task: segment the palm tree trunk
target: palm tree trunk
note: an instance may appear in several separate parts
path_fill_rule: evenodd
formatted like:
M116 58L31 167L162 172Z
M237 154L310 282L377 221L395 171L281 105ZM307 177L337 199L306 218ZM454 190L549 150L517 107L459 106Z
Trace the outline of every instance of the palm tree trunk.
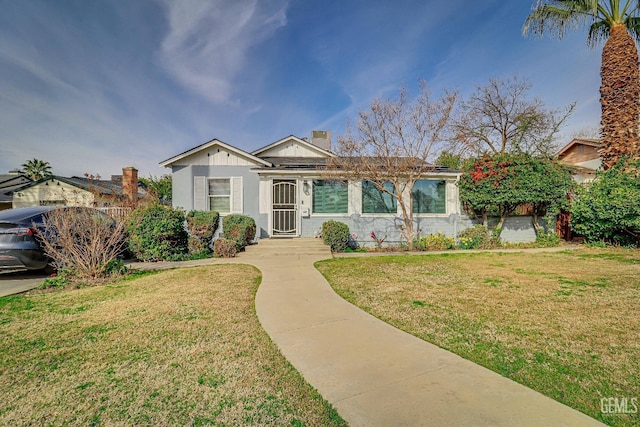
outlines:
M601 126L602 144L601 153L604 169L608 169L617 163L622 156L635 157L640 156L639 126L640 116L640 74L637 48L634 40L628 33L623 23L613 26L603 50L601 72L602 83L600 88L602 113Z

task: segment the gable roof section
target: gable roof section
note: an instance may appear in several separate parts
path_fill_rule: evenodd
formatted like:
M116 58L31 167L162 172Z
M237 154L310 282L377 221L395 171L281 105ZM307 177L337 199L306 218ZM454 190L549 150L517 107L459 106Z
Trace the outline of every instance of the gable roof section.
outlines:
M76 176L69 178L52 175L38 180L27 183L23 185L11 188L6 194L12 194L23 190L46 182L52 180L56 180L67 184L88 192L96 191L104 195L108 195L123 196L123 193L121 183L112 181L102 180L95 180L87 178L76 177ZM138 188L139 190L139 197L143 197L146 193L145 186L139 182Z
M8 187L12 187L27 183L33 181L22 174L17 175L13 174L2 174L0 177L0 190Z
M575 138L569 143L561 149L554 156L560 158L575 146L580 144L581 145L585 145L597 148L601 148L601 143L599 139L579 138Z
M190 149L180 154L160 162L160 165L164 167L169 167L180 160L197 153L201 151L207 150L217 146L221 147L236 154L237 155L257 164L269 167L272 166L270 163L252 154L225 143L217 139L212 140Z
M13 179L8 179L4 181L0 182L0 202L12 202L13 198L12 194L15 189L22 187L31 182L31 180L23 176L14 176Z
M329 151L315 145L303 139L299 138L294 135L290 135L288 136L256 150L251 153L252 155L257 156L276 147L292 140L310 150L318 153L325 157L335 157L335 154Z
M52 180L57 180L76 187L85 190L81 186L76 183L71 181L68 178L52 175L27 183L18 187L14 188L9 193L15 193L32 187L46 182Z

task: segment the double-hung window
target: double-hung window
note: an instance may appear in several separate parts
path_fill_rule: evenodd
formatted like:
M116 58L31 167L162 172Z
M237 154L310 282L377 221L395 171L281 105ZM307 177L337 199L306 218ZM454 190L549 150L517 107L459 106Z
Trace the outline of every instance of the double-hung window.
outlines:
M362 213L382 213L397 214L397 199L391 194L395 194L395 186L390 182L384 182L384 189L387 191L381 191L373 182L367 181L362 181Z
M194 176L194 188L193 209L203 211L207 210L216 211L222 214L233 213L243 213L243 181L242 177L216 177Z
M346 181L332 180L313 180L313 192L312 205L313 213L325 213L329 214L340 213L348 213L348 184Z
M432 214L446 214L446 182L441 180L417 180L412 190L413 204L413 213Z
M220 213L227 213L231 212L231 180L228 178L216 178L212 179L209 179L209 206L211 211L216 211Z

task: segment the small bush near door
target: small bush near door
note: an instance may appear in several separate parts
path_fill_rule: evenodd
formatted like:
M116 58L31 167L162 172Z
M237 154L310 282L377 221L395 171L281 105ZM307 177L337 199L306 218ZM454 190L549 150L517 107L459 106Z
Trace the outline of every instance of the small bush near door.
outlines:
M256 230L256 224L254 219L247 216L234 214L223 217L223 237L235 241L238 252L246 246L255 238Z
M219 216L218 212L212 211L190 211L186 216L187 225L189 234L189 253L201 253L210 250L210 245L214 234L219 224Z
M235 257L237 250L236 242L232 240L224 238L219 238L214 243L214 257L228 258Z
M350 237L349 228L347 224L340 222L331 220L323 223L322 228L322 236L324 243L330 246L333 252L343 252L348 245Z

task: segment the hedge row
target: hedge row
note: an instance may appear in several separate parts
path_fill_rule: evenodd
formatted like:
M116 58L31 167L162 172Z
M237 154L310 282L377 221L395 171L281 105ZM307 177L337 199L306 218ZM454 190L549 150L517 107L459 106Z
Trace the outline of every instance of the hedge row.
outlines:
M211 242L219 223L219 213L212 211L191 211L185 216L183 211L166 206L155 204L150 206L145 206L134 210L127 221L127 228L129 235L129 248L136 258L143 261L151 261L172 260L184 258L187 253L195 255L211 252ZM252 218L241 215L228 215L223 220L224 239L214 247L217 256L234 256L237 251L241 250L255 238L256 230L256 224ZM233 243L234 249L229 249L229 243L224 240L228 240ZM186 220L187 229L183 226Z

